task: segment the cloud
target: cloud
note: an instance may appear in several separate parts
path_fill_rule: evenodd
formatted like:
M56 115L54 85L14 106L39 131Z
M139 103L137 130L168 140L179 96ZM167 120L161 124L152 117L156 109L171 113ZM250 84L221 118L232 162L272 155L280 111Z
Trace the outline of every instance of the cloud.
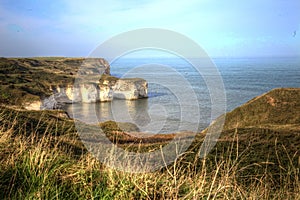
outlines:
M295 1L284 2L280 1L263 1L239 2L234 0L224 1L209 0L199 1L194 0L188 1L157 0L151 1L144 0L140 1L123 1L119 0L103 1L96 0L88 1L79 0L75 1L68 0L56 1L39 1L33 0L25 2L4 0L5 4L0 4L0 40L2 45L9 45L8 41L13 42L16 51L21 53L23 48L24 54L33 53L52 54L56 52L71 55L81 54L84 56L101 42L117 34L134 29L151 27L169 29L184 34L200 44L212 54L220 54L220 49L239 53L242 46L251 46L255 49L264 48L258 38L264 38L265 49L271 46L291 46L291 49L295 49L296 44L299 45L299 37L289 37L299 26L300 15L298 11L300 7ZM30 50L23 45L31 43L35 51ZM247 54L260 53L253 50ZM1 54L6 51L2 47ZM12 49L11 45L5 49Z

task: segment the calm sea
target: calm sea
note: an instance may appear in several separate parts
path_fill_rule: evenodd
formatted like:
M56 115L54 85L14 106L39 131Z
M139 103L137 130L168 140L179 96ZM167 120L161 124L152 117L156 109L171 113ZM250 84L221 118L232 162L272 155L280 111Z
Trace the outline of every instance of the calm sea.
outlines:
M70 105L65 108L69 114L82 121L93 124L102 121L112 120L124 122L131 122L137 124L142 131L156 133L168 133L186 130L194 131L195 127L200 130L206 128L212 120L217 117L211 114L212 103L210 93L215 88L208 88L204 79L198 71L189 63L186 60L178 58L156 58L150 59L140 58L136 59L130 58L125 58L117 60L111 64L111 74L118 77L140 77L146 79L149 83L148 88L149 98L132 101L122 100L115 100L112 102L104 102L92 104L78 104ZM226 110L229 111L259 95L260 95L274 88L285 87L300 87L300 58L229 58L225 59L217 58L212 60L219 72L224 84L224 88L226 96ZM207 78L214 80L217 78L215 74Z

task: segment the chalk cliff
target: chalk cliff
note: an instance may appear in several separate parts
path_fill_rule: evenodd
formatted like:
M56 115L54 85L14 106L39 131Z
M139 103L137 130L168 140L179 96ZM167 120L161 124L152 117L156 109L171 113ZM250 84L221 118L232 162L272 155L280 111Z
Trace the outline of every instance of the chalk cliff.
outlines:
M116 77L110 76L110 65L104 58L75 58L53 57L42 57L40 58L0 58L0 104L19 106L31 110L48 109L59 108L62 104L83 102L84 103L91 103L101 101L111 101L115 98L129 99L132 100L147 97L147 82L142 79L120 79Z
M147 97L148 93L147 91L148 87L148 86L147 82L143 79L139 78L134 78L130 79L119 79L114 87L114 91L113 96L114 98L123 99L135 100L136 99L143 98Z
M56 86L51 86L52 95L43 99L42 99L40 103L36 102L32 102L32 104L25 106L29 109L37 110L40 104L40 109L55 109L59 107L64 104L78 103L80 102L85 103L89 103L111 101L115 99L136 100L142 98L146 98L148 95L148 85L145 80L140 78L120 79L110 76L106 76L105 80L102 80L95 83L92 82L88 83L80 83L76 85Z
M80 103L90 103L110 101L114 99L136 100L142 98L148 98L148 84L146 80L139 78L131 78L121 79L108 75L103 75L98 81L92 82L84 82L80 83L70 84L63 86L56 85L49 87L53 94L38 101L31 102L30 104L26 104L25 108L32 110L49 109L55 109L60 108L63 104Z

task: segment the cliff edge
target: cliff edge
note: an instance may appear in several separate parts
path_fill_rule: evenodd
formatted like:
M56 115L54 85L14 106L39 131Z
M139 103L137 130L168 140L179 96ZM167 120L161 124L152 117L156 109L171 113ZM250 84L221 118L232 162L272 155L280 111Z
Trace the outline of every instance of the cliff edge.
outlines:
M18 106L31 110L50 109L59 108L61 104L82 102L89 103L100 101L111 101L115 98L119 98L133 100L147 97L147 82L143 79L136 78L134 79L119 79L110 75L110 65L104 58L76 58L48 57L44 58L0 58L0 104ZM79 77L85 77L87 80L79 81L75 80Z

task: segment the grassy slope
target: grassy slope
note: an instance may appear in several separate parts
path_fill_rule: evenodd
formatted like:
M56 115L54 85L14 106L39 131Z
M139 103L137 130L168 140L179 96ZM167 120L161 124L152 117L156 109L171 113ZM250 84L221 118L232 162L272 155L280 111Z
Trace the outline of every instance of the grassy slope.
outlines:
M247 149L239 139L246 133L238 131L225 141L220 141L217 146L206 159L199 159L196 155L197 149L192 149L178 159L171 165L153 173L136 174L128 173L109 168L103 165L84 149L74 129L72 120L62 117L60 111L18 111L2 106L1 111L0 148L0 198L25 199L143 199L206 199L210 198L241 199L268 199L272 198L279 199L285 198L290 199L300 199L299 166L285 160L290 155L283 149L274 150L273 154L278 153L278 162L273 164L267 157L263 157L262 162L257 155L264 156L267 149L262 145L262 152L255 151L255 145ZM134 163L127 163L126 165L134 167ZM257 152L256 156L251 156L252 152ZM108 127L110 132L114 127ZM261 135L261 132L251 133ZM256 142L261 145L261 139ZM252 159L250 165L248 159ZM263 137L271 133L266 133ZM244 163L245 159L248 164Z
M285 89L275 89L267 93L253 99L241 106L226 114L226 122L223 129L228 130L233 129L239 127L245 128L246 127L256 127L267 128L275 130L282 128L287 131L297 129L295 130L299 130L300 118L300 88L293 88Z
M300 88L283 88L279 89L275 89L267 93L253 99L241 106L226 114L224 127L221 136L221 141L230 140L237 130L238 132L239 143L240 142L251 144L252 147L255 152L263 152L264 156L265 157L269 156L274 158L275 148L281 148L285 147L287 152L294 158L294 163L297 163L300 155L299 149L300 145ZM259 158L254 156L252 160Z
M236 153L230 156L237 157L244 157L240 161L240 167L248 166L241 175L243 176L251 174L263 174L265 169L268 168L268 171L277 177L277 182L280 178L280 173L287 170L291 165L295 166L299 171L300 163L300 100L300 88L283 88L279 89L275 89L267 93L253 99L241 106L226 114L224 126L216 146L208 157L212 159L227 157L226 153L229 147ZM203 134L194 145L191 149L197 150L201 144L200 142L203 138ZM207 129L203 132L206 133ZM232 147L233 143L236 144Z

